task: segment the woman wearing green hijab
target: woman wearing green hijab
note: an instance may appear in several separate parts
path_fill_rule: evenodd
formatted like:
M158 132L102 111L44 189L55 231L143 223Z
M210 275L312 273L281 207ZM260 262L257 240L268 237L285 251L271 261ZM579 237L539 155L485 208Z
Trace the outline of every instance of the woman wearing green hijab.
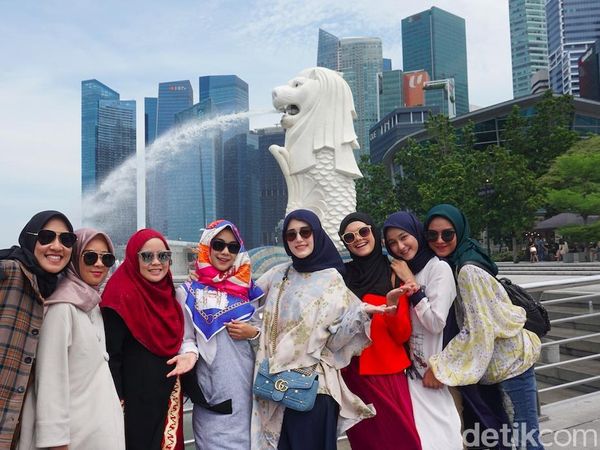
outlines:
M513 430L512 436L517 448L544 449L539 440L539 426L537 416L536 385L533 367L540 354L541 342L536 334L523 328L526 320L525 310L513 305L501 284L494 277L498 271L497 266L475 240L470 237L470 230L467 219L461 211L452 205L442 204L434 207L428 212L425 220L426 238L430 247L438 256L447 260L455 272L459 295L455 303L458 323L460 330L440 353L430 358L430 369L437 380L445 385L458 386L476 384L498 384L503 393Z

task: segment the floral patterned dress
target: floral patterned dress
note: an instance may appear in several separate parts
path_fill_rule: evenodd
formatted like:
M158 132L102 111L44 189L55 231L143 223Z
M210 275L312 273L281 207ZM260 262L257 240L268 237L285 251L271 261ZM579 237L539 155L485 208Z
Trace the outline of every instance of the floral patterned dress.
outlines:
M271 373L292 369L316 366L319 382L319 394L328 394L339 404L338 434L343 432L361 420L375 415L374 407L366 405L348 389L339 370L348 365L352 357L360 353L370 342L370 317L364 310L364 305L346 286L341 276L336 269L330 268L308 273L301 273L290 267L288 278L279 302L279 314L275 353L271 354L270 338L274 324L274 312L287 264L273 268L261 277L256 284L267 294L263 312L263 325L256 352L255 375L262 360L268 358ZM251 430L253 450L276 449L281 431L285 407L274 402L254 397Z

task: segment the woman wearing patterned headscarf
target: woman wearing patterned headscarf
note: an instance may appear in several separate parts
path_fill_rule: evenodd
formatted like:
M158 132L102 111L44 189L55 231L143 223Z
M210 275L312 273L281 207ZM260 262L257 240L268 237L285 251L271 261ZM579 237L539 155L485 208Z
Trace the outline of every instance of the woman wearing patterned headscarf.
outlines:
M417 290L409 296L412 328L409 347L412 364L411 375L408 384L413 407L416 426L418 430L423 450L459 450L463 448L460 419L451 394L446 386L434 387L426 377L429 357L440 352L443 344L443 333L447 318L456 295L456 290L452 272L448 264L436 257L426 243L423 224L410 212L396 212L387 217L383 227L383 232L388 253L395 258L392 264L403 280L414 280Z
M123 415L108 365L102 316L98 305L101 299L98 290L115 261L113 245L107 234L88 228L76 230L77 240L73 249L73 257L64 277L60 280L56 291L45 301L46 311L41 331L35 370L36 380L35 387L28 393L23 412L23 422L19 446L21 450L64 447L94 450L112 449L125 450Z
M378 412L375 417L361 422L348 430L347 435L352 447L363 450L374 449L397 449L400 441L406 450L421 450L421 445L415 422L405 369L411 365L405 347L411 335L411 329L408 298L403 294L398 300L396 314L373 317L371 328L372 345L365 349L360 356L353 358L350 365L342 372L348 387L366 403L372 403ZM376 305L386 304L386 295L396 286L400 286L400 279L392 272L389 259L383 253L380 230L369 215L355 211L341 221L338 233L353 259L346 263L346 273L344 277L347 286L364 302ZM375 441L374 435L380 436Z
M194 338L200 354L195 370L185 375L184 388L194 403L193 424L196 449L212 449L247 450L250 446L250 423L252 399L252 380L254 364L254 352L249 341L257 338L260 329L248 323L255 313L258 301L263 292L252 283L250 259L238 230L230 221L218 220L207 226L200 239L195 270L195 281L186 283L177 290L177 297L184 310L185 322L185 339Z
M142 229L133 234L127 243L125 259L109 280L103 293L101 306L104 319L110 368L119 397L123 403L125 423L126 446L128 450L183 450L182 393L179 376L192 368L198 357L193 341L182 341L184 330L183 313L176 299L170 267L171 263L171 252L165 239L159 232L151 229Z
M270 374L286 370L314 368L318 375L319 391L312 410L301 412L285 408L279 403L256 397L254 398L251 430L253 450L272 449L304 449L335 450L337 446L337 435L362 420L374 415L374 407L368 406L349 390L341 376L341 369L348 365L352 356L359 354L369 343L370 314L396 310L385 306L374 306L362 302L345 286L342 275L345 271L343 262L331 240L324 231L316 214L307 210L295 210L286 216L283 226L283 240L286 253L292 258L292 263L277 266L265 273L257 282L266 294L262 328L256 354L255 376L263 360L268 360ZM276 335L275 342L270 341Z
M428 212L425 223L427 239L432 250L440 257L446 258L455 272L459 295L456 301L460 330L440 353L429 359L430 370L437 381L450 386L471 385L478 382L485 385L492 385L497 383L512 407L511 430L518 430L517 447L526 446L527 450L544 448L539 441L539 426L537 416L536 385L533 367L539 356L541 344L539 337L534 333L524 328L526 317L525 310L513 304L502 286L495 278L498 268L476 241L470 237L470 229L467 219L461 211L452 205L442 204L434 207Z
M12 448L17 443L12 441L19 433L21 412L28 386L34 385L33 369L38 345L39 333L43 318L43 303L56 289L60 274L65 270L71 258L72 248L76 240L72 225L64 214L51 210L38 213L31 218L19 235L19 245L8 249L0 250L0 380L0 398L2 402L0 409L0 448Z

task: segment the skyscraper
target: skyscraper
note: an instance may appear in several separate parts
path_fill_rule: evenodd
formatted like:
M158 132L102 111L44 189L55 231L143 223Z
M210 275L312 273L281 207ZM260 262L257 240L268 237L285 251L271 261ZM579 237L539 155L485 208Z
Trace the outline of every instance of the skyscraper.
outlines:
M317 61L317 65L341 72L352 91L357 115L355 122L355 128L360 148L354 152L357 157L364 154L369 156L369 129L377 122L379 110L378 105L378 74L383 71L382 43L379 38L368 37L346 38L339 39L333 35L323 30L319 30L319 39Z
M93 195L110 173L128 159L136 155L136 101L121 101L118 93L97 80L82 80L82 195ZM123 244L136 229L137 219L136 177L134 173L130 182L134 186L133 193L130 197L120 199L110 206L115 209L114 213L105 217L94 217L94 225L109 233L115 243ZM90 213L87 209L93 206L83 204L84 225L88 225L86 217L90 218Z
M600 2L596 0L547 0L545 7L547 24L549 64L549 83L552 90L557 93L569 94L579 96L579 84L578 63L579 59L585 52L600 36Z
M587 51L582 56L579 61L580 96L583 98L600 101L600 39L595 42L595 44L589 47Z
M509 0L509 13L511 44L513 97L517 98L531 94L531 83L533 74L542 69L546 69L548 65L548 48L545 9L545 0Z
M466 35L464 19L436 7L413 15L402 20L403 71L423 70L427 71L431 80L454 78L455 82L457 114L461 115L469 112L468 80L467 65Z
M379 108L379 118L382 118L396 109L404 106L403 89L403 71L399 70L392 70L388 71L383 71L379 76L378 82Z
M156 229L172 239L184 238L176 231L169 228L169 220L170 214L166 213L176 200L176 193L171 189L173 181L168 167L154 167L149 160L151 155L146 154L146 214L148 226ZM191 107L193 103L193 93L191 85L188 80L159 83L158 98L156 112L156 139L174 127L176 114ZM168 162L173 165L172 161Z

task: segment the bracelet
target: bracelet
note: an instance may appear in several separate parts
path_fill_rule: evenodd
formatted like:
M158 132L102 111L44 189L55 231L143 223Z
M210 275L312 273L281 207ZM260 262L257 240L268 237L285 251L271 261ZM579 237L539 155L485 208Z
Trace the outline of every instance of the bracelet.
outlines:
M247 338L247 340L252 341L256 340L257 339L258 339L261 334L261 330L258 328L256 328L257 332L256 335L250 338Z

